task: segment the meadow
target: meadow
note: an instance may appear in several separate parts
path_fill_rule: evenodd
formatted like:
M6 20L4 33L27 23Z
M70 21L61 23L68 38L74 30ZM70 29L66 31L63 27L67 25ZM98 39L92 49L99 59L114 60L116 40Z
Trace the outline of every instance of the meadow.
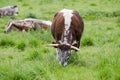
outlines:
M10 5L18 5L19 9L19 15L15 17L14 16L10 17L9 16L0 18L0 80L120 80L120 7L120 0L0 0L0 7L2 7ZM56 52L55 48L51 47L49 47L46 45L50 43L54 40L49 29L47 30L40 29L36 31L21 32L17 31L12 31L8 33L4 33L4 31L5 27L9 20L20 20L26 18L30 18L28 17L52 21L55 13L64 8L76 10L79 12L79 13L83 18L85 26L84 32L81 41L81 45L80 50L77 54L73 51L69 61L69 64L65 67L61 66L56 58Z

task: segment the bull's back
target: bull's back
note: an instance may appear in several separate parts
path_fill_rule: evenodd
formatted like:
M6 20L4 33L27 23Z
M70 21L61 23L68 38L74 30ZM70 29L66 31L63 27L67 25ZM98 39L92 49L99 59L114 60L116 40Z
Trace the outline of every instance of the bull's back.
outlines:
M78 36L81 35L84 29L84 23L82 18L77 11L74 11L73 14L72 18L71 27L70 28L74 31L75 31L76 34L80 34L76 36Z
M83 21L81 17L77 11L73 11L72 14L70 25L69 29L73 36L74 40L80 41L80 39L82 35L82 33L84 29L84 25ZM65 29L65 26L68 24L65 24L65 16L64 18L63 13L57 12L59 13L56 13L54 18L53 21L51 28L51 30L52 34L56 41L59 41L64 33Z
M63 13L57 13L54 18L52 23L51 30L53 36L56 41L61 39L62 34L64 31L64 18L62 14Z

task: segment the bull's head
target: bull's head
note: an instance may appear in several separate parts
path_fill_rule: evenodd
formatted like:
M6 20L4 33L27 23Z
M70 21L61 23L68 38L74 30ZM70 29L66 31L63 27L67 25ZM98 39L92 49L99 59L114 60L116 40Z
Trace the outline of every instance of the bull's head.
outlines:
M68 62L71 52L71 49L78 50L76 51L80 50L78 48L73 46L69 44L65 45L67 44L49 44L49 46L53 46L53 47L57 48L57 57L60 62L63 66L66 66Z
M14 14L16 17L19 13L18 10L18 6L16 5L12 6L11 5L11 9L13 9Z

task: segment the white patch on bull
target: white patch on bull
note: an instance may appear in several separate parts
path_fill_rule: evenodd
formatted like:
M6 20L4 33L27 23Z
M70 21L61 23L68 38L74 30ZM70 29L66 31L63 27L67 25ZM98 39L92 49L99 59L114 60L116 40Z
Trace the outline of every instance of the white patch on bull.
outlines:
M66 13L72 13L73 11L74 10L64 9L59 12L64 13L68 12Z
M34 22L46 24L46 25L51 26L52 22L50 21L41 20L30 18L24 19L26 22L26 20L30 21L34 21Z
M65 66L67 65L67 62L66 62L62 65Z
M72 43L72 45L77 44L77 41L75 39Z
M14 15L17 16L18 14L18 7L15 7L14 11Z
M72 19L71 19L73 15L72 12L73 14L73 10L64 9L59 12L63 13L64 18L65 20L64 24L65 24L64 36L64 40L63 44L68 44L67 39L67 37L65 37L69 34L69 30L71 23Z
M71 24L71 19L73 15L72 13L74 12L72 10L64 9L59 12L62 12L65 20L64 24L65 22L65 30L68 30Z
M43 21L41 22L47 25L51 26L52 22L50 21Z

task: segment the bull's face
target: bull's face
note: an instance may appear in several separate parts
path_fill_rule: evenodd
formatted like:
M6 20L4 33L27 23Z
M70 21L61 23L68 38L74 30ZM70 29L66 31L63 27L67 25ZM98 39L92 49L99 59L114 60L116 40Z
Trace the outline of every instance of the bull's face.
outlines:
M53 47L57 48L57 57L60 62L63 66L66 66L68 62L71 52L71 49L79 51L78 50L80 49L76 47L69 44L58 44L53 42L53 44L49 44L49 46L53 46Z
M11 7L14 11L14 15L17 16L19 14L18 9L18 8L16 5Z
M57 49L57 53L58 51L57 56L57 57L60 62L63 66L66 66L68 62L70 54L71 54L71 50L69 45L59 45Z

